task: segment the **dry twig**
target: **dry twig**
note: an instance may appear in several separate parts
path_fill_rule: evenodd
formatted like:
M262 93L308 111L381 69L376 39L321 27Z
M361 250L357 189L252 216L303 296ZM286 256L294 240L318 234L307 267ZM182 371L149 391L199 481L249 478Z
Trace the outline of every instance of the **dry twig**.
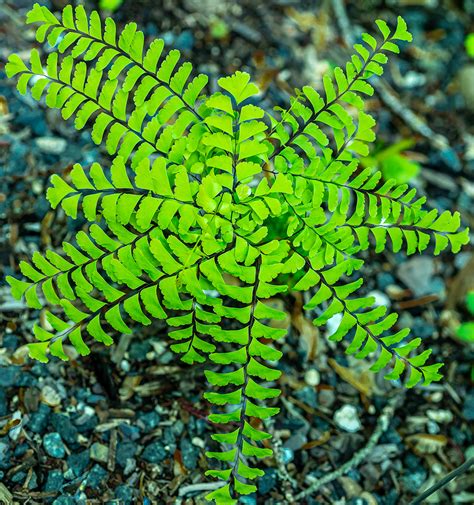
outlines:
M321 487L346 474L352 469L356 467L362 462L366 460L368 456L377 444L381 437L388 428L391 420L397 407L403 396L404 395L398 395L391 398L378 419L376 427L369 440L366 446L359 451L355 453L351 459L342 465L336 470L316 480L305 490L295 496L295 500L299 503L304 499L318 491Z

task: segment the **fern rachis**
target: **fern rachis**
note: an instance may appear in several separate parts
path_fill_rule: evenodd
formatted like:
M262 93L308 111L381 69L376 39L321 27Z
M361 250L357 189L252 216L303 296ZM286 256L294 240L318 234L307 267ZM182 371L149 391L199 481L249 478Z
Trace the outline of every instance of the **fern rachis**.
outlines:
M191 79L191 64L182 62L176 49L163 56L164 41L155 41L145 50L144 35L130 22L118 37L113 19L101 20L97 12L87 16L82 6L65 8L60 21L45 7L34 5L27 22L37 23L37 39L53 46L44 66L37 50L32 50L29 67L16 54L10 57L6 69L9 77L18 76L18 89L61 110L64 119L74 116L77 129L91 126L93 142L104 143L112 159L109 168L95 163L86 168L76 164L68 177L53 176L47 195L52 207L60 207L73 219L81 212L91 225L76 235L74 244L64 243L61 252L34 253L31 264L23 261L19 267L28 280L8 279L15 297L24 297L32 308L51 307L46 316L53 331L35 325L36 342L30 345L30 356L46 362L49 354L67 360L62 344L68 340L82 356L90 353L86 335L107 345L113 344L110 332L131 333L127 320L146 325L163 318L170 328L171 347L187 364L206 363L206 377L212 390L203 395L216 409L208 418L215 424L234 424L211 437L226 450L208 452L208 457L222 462L222 467L206 472L224 483L207 497L219 504L235 503L239 495L255 492L254 480L263 474L248 459L269 457L272 451L261 442L271 437L262 427L262 420L278 414L276 382L281 374L273 365L282 357L278 342L286 333L268 323L273 319L283 319L285 314L267 304L268 299L291 290L311 292L306 309L317 312L315 324L322 325L339 313L340 325L329 338L334 341L347 340L346 352L360 359L374 355L373 372L389 367L386 379L398 379L406 372L408 387L441 379L440 364L426 364L431 351L416 352L422 340L408 338L408 329L395 329L397 316L375 306L372 298L357 295L363 280L346 281L364 262L355 255L375 244L377 253L389 248L411 254L424 251L433 243L437 255L449 245L455 253L469 240L467 229L460 232L460 214L424 209L424 199L415 200L416 191L391 180L380 182L380 173L359 167L358 156L366 156L376 122L363 111L363 96L373 93L368 77L381 74L389 53L398 52L397 42L412 39L401 17L394 32L382 21L377 21L380 38L365 34L345 68L335 68L333 77L325 76L323 95L307 85L291 101L289 109L271 115L253 103L259 90L244 71L218 80L220 91L208 96L202 95L208 80L203 74ZM271 224L284 215L284 232L273 238Z

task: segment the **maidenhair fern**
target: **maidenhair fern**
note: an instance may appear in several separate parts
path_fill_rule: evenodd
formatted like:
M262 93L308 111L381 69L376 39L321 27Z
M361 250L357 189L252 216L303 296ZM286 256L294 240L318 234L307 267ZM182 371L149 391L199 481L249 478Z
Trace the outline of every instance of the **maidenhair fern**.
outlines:
M67 360L62 344L69 341L82 356L90 353L88 336L107 345L112 344L111 330L131 334L130 320L149 326L155 318L167 321L173 349L188 364L207 362L205 375L212 389L203 395L215 408L208 419L222 428L212 438L224 448L206 454L222 463L206 473L224 482L207 497L219 504L236 503L238 496L256 491L252 481L264 473L251 462L272 455L262 421L277 414L279 343L286 333L269 322L285 315L268 304L268 299L291 290L310 291L306 309L315 313L318 326L339 314L339 325L329 340L347 342L346 352L358 358L373 357L373 372L387 367L386 379L406 378L407 387L439 380L441 363L426 364L431 350L417 351L422 339L409 337L409 329L397 329L397 314L389 314L370 297L355 294L362 287L362 278L352 281L347 278L364 264L356 255L375 244L375 251L423 252L433 243L435 255L449 246L456 253L468 240L468 230L460 231L460 214L423 209L424 198L417 198L415 190L391 180L381 181L380 172L360 168L358 158L367 155L375 122L364 110L363 96L374 93L368 78L382 74L389 53L398 53L398 42L412 39L402 18L392 32L384 21L377 21L378 39L365 33L347 65L324 77L322 95L309 85L298 91L287 110L278 109L274 117L257 105L259 90L244 71L217 80L220 90L206 97L203 93L209 79L203 74L192 77L191 63L183 62L177 49L164 54L164 41L155 39L146 50L143 33L131 22L119 34L112 19L101 20L97 11L88 16L82 6L65 8L60 21L46 8L36 4L27 16L28 23L37 23L36 38L51 45L46 61L33 49L28 65L17 55L10 55L6 74L18 77L18 90L61 110L64 119L74 117L76 129L92 128L92 141L105 146L112 159L109 167L76 165L67 177L53 176L47 196L53 208L60 207L74 219L80 211L91 224L58 252L34 253L31 263L21 262L21 272L30 281L8 278L14 295L38 310L48 304L48 330L37 324L33 330L38 342L29 345L31 356L46 363L49 354ZM276 237L272 227L275 220L284 231Z

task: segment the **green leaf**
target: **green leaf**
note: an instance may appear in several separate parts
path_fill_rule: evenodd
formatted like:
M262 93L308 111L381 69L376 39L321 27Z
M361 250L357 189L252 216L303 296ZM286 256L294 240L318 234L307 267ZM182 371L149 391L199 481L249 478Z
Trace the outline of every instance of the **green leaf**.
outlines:
M245 72L237 71L232 76L221 78L218 81L219 86L228 92L235 100L238 106L243 101L259 92L258 87L254 83L250 83L250 75Z

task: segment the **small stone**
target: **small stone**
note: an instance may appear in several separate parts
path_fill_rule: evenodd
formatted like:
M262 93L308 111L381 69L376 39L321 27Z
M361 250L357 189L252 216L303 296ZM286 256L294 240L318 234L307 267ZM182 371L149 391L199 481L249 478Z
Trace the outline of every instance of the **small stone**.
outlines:
M334 420L337 425L342 429L348 432L354 433L360 430L362 426L360 420L358 416L357 410L354 406L350 405L346 405L336 411L334 415Z
M311 407L316 408L317 406L317 394L314 388L314 387L307 386L295 392L295 396L300 400Z
M65 455L65 448L62 440L58 432L56 432L46 434L43 440L43 445L45 450L47 454L54 458L63 458Z
M51 417L51 423L55 430L60 434L62 438L67 444L71 445L75 445L77 441L78 432L77 428L73 425L71 420L69 416L62 414L53 414Z
M30 418L27 424L29 430L35 433L42 434L46 429L48 425L51 410L47 405L41 404L37 412L32 413Z
M257 483L258 487L258 494L266 496L272 489L274 489L277 483L277 473L275 469L271 468L266 470L265 469L265 474L261 477L259 479Z
M129 441L123 441L118 443L116 453L116 459L119 464L123 466L126 460L132 458L136 455L137 451L137 444L133 442Z
M30 479L28 483L28 488L29 490L33 490L37 488L38 486L38 481L37 474L34 472L32 472Z
M284 448L287 448L293 450L291 451L296 451L302 448L302 446L306 444L308 440L306 434L302 430L298 430L292 434L289 439L285 441L284 446Z
M380 306L390 307L391 305L390 298L384 293L380 291L375 290L370 292L369 292L367 296L370 297L374 297L375 300L373 305L377 307Z
M39 149L45 153L50 154L58 155L65 151L67 145L67 141L60 137L43 136L45 137L40 137L36 138L36 143Z
M142 459L150 463L159 463L163 461L167 457L167 453L161 442L155 441L146 447L142 454Z
M23 483L26 478L27 475L26 472L21 471L16 473L11 477L12 482L19 484Z
M474 445L470 445L465 451L465 457L466 461L474 457Z
M185 467L190 470L194 470L197 466L197 464L200 452L199 448L192 444L188 438L185 437L181 439L180 445L182 460Z
M10 366L8 367L0 367L0 388L6 388L18 385L20 379L22 374L21 368L17 366Z
M474 393L470 393L465 396L465 399L463 409L463 414L466 420L469 421L473 421L474 419Z
M328 335L331 335L336 332L339 327L342 320L342 315L340 314L336 314L330 318L327 322L326 324L327 332Z
M204 449L205 447L205 441L198 437L193 437L192 442L195 446L201 448L199 449Z
M294 458L294 451L287 447L283 447L281 451L282 462L285 464L287 464L293 460Z
M401 477L401 482L403 487L408 491L413 494L418 494L423 483L425 482L427 474L423 467L417 469L406 474Z
M427 425L427 432L432 435L434 435L440 433L440 429L439 425L435 422L431 420L428 420Z
M334 404L336 397L335 399L335 394L333 390L331 389L323 389L319 391L318 395L318 399L321 406L329 408Z
M400 265L397 270L397 275L403 282L413 293L417 297L429 294L431 294L431 281L435 271L434 260L427 256L419 256L408 260Z
M126 476L132 473L136 468L137 464L136 465L136 460L133 458L128 458L125 460L124 471L124 475L126 475Z
M91 488L96 488L100 486L104 482L108 476L107 471L101 466L96 464L91 470L87 478L87 486Z
M45 404L51 407L56 407L60 405L61 401L61 399L59 395L56 390L55 390L50 386L47 385L42 388L41 393L40 400Z
M134 441L139 439L141 435L140 428L136 426L127 424L120 424L119 426L119 430L121 431L124 436L124 438L129 439Z
M90 447L90 458L95 461L102 463L107 463L108 459L109 449L106 445L96 442Z
M426 413L429 419L436 422L437 423L450 423L453 419L453 415L451 411L442 409L428 409Z
M132 505L134 496L134 489L126 485L119 485L115 490L114 497L123 505Z
M304 376L304 379L306 383L310 386L316 386L320 384L320 375L319 371L313 368L308 370L307 370Z
M7 399L5 391L2 389L0 389L0 417L6 416L8 411Z
M47 479L44 490L47 492L50 491L59 491L64 482L63 472L56 469L52 469L48 474Z
M68 495L62 495L53 501L52 505L76 505L77 503L75 499L72 496Z
M88 450L84 450L84 451L73 453L68 457L67 462L69 468L73 474L74 477L78 477L82 475L86 470L90 462L90 456Z

